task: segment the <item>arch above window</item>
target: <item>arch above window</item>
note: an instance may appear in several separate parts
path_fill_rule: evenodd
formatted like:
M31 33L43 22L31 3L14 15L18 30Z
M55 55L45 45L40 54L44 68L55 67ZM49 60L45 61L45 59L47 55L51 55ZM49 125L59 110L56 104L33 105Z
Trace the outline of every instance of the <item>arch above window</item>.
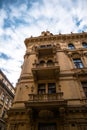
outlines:
M75 49L75 46L71 43L69 43L68 46L68 48L72 50L73 49Z
M80 58L82 56L78 53L72 53L72 58Z
M82 42L82 46L85 48L87 48L87 43L86 42Z

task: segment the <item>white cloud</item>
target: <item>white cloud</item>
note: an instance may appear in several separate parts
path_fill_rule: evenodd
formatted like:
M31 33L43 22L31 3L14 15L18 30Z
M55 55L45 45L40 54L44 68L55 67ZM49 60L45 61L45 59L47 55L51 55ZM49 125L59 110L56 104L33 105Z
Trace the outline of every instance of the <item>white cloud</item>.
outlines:
M39 0L35 2L30 1L29 0L30 4L28 2L22 3L21 1L20 5L12 4L5 8L5 5L0 11L0 18L1 16L0 23L0 52L4 52L7 56L12 57L8 60L0 58L0 67L4 69L4 70L4 71L11 82L16 83L19 77L21 69L20 67L23 61L23 56L25 52L25 47L24 42L25 38L32 36L30 35L36 36L40 35L41 31L48 30L55 34L59 33L59 32L63 33L78 32L79 30L83 30L84 26L86 26L87 22L86 10L87 1L85 0L61 0ZM77 27L76 22L80 21L81 20L80 26L79 24ZM87 28L85 28L85 31L87 31ZM5 69L6 70L8 70L6 73ZM6 25L6 27L3 26ZM9 27L8 25L9 23Z

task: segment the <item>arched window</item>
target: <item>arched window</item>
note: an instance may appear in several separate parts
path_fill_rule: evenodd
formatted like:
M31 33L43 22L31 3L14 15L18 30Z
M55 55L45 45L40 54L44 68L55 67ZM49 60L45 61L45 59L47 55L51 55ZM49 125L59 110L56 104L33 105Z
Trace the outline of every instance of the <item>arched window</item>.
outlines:
M86 42L82 42L82 46L85 48L87 48L87 43Z
M40 66L44 66L45 62L46 61L42 60L40 62Z
M72 50L73 49L75 49L74 45L71 43L69 45L68 43L68 48Z
M53 61L52 60L48 60L47 62L47 66L52 66L53 65Z

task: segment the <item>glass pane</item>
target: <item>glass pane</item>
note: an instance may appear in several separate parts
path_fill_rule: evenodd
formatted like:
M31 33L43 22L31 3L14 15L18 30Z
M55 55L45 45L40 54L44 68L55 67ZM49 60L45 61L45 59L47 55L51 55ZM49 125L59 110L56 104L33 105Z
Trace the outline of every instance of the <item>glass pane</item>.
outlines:
M49 94L56 93L56 87L55 83L48 83L48 92Z
M83 68L83 64L81 60L82 59L73 59L73 61L75 65L76 68Z
M87 48L87 43L85 42L82 43L82 44L84 48Z
M45 88L46 90L45 85L46 84L39 84L38 87L38 94L44 94L45 92Z
M68 48L71 49L75 49L74 45L72 44L68 44Z

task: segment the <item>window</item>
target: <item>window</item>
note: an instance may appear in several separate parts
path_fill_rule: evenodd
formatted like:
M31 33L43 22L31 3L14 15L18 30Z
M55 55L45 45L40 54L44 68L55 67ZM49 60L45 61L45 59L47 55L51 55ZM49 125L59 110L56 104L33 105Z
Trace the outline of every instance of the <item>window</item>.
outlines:
M41 45L40 48L45 48L46 46L45 45Z
M39 84L38 87L38 94L45 94L45 91L46 87L44 83L43 84Z
M52 60L48 60L47 62L47 66L52 66L53 65L53 61Z
M81 82L84 92L87 98L87 81L83 81L85 82Z
M38 94L47 94L45 93L51 94L56 93L56 84L54 83L50 83L44 84L46 83L40 83L42 84L38 84Z
M56 93L56 87L55 83L48 83L48 92L49 94Z
M68 48L72 50L73 49L75 49L74 45L71 43L69 45L68 43Z
M42 60L40 62L40 66L44 66L45 62L46 61Z
M9 101L7 97L5 104L6 103L7 106Z
M86 42L82 42L82 46L85 48L87 48L87 43Z
M51 44L48 44L47 47L52 47Z
M1 96L1 100L3 101L5 97L5 95L3 93Z
M73 59L73 61L76 69L77 68L83 68L83 64L80 58L75 58L77 59Z
M40 48L48 48L52 47L51 44L47 44L49 45L40 45Z

